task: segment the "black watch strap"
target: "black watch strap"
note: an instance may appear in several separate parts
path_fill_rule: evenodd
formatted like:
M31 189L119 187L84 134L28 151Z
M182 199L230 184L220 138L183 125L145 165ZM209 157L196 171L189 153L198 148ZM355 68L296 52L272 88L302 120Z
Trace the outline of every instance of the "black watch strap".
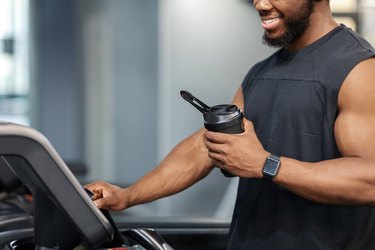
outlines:
M272 154L269 156L268 156L263 167L263 171L262 169L263 174L263 178L267 180L271 181L275 178L277 174L281 163L280 161L280 157Z

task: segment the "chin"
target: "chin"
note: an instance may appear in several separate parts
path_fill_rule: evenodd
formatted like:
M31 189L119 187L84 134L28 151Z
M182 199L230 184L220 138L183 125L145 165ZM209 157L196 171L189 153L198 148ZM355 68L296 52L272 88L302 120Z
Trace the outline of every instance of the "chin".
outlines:
M283 29L278 28L280 29L269 31L265 30L264 35L267 39L278 39L284 36L286 32L286 31L287 30Z
M263 39L266 41L273 41L282 39L283 35L281 34L282 35L276 34L272 34L272 35L265 33Z

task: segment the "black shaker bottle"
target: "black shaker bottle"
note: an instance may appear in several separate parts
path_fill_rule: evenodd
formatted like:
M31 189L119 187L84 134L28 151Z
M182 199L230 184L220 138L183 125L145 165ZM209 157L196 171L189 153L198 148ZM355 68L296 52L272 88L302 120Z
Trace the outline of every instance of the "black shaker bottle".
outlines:
M235 105L229 104L224 104L216 105L211 107L207 105L195 97L191 93L182 90L180 93L183 98L190 103L200 111L203 115L205 128L210 131L225 133L230 134L238 134L244 132L242 120L243 120L243 114L239 108ZM221 168L221 172L227 177L235 177L232 174L222 169Z

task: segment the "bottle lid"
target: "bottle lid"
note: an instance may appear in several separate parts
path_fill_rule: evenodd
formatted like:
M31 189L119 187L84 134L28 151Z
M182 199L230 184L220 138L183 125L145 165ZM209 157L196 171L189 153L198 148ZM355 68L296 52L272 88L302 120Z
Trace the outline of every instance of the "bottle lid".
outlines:
M220 105L212 106L209 112L204 113L204 120L205 124L216 125L214 124L232 123L236 123L239 118L241 121L243 116L241 111L236 105L228 104L222 104Z

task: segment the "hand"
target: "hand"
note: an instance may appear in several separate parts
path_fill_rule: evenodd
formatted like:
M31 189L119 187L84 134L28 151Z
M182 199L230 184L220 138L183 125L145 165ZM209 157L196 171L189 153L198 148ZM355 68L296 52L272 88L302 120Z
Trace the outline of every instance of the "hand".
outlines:
M262 178L262 168L266 159L270 154L264 149L255 132L252 122L244 118L243 122L244 124L244 132L240 134L228 134L206 131L205 134L205 144L208 150L208 155L215 163L215 165L237 176L245 178Z
M93 193L92 199L97 207L101 209L105 209L114 211L118 211L122 210L126 208L126 197L124 194L125 190L117 186L102 181L98 181L87 185L84 187L88 189Z

